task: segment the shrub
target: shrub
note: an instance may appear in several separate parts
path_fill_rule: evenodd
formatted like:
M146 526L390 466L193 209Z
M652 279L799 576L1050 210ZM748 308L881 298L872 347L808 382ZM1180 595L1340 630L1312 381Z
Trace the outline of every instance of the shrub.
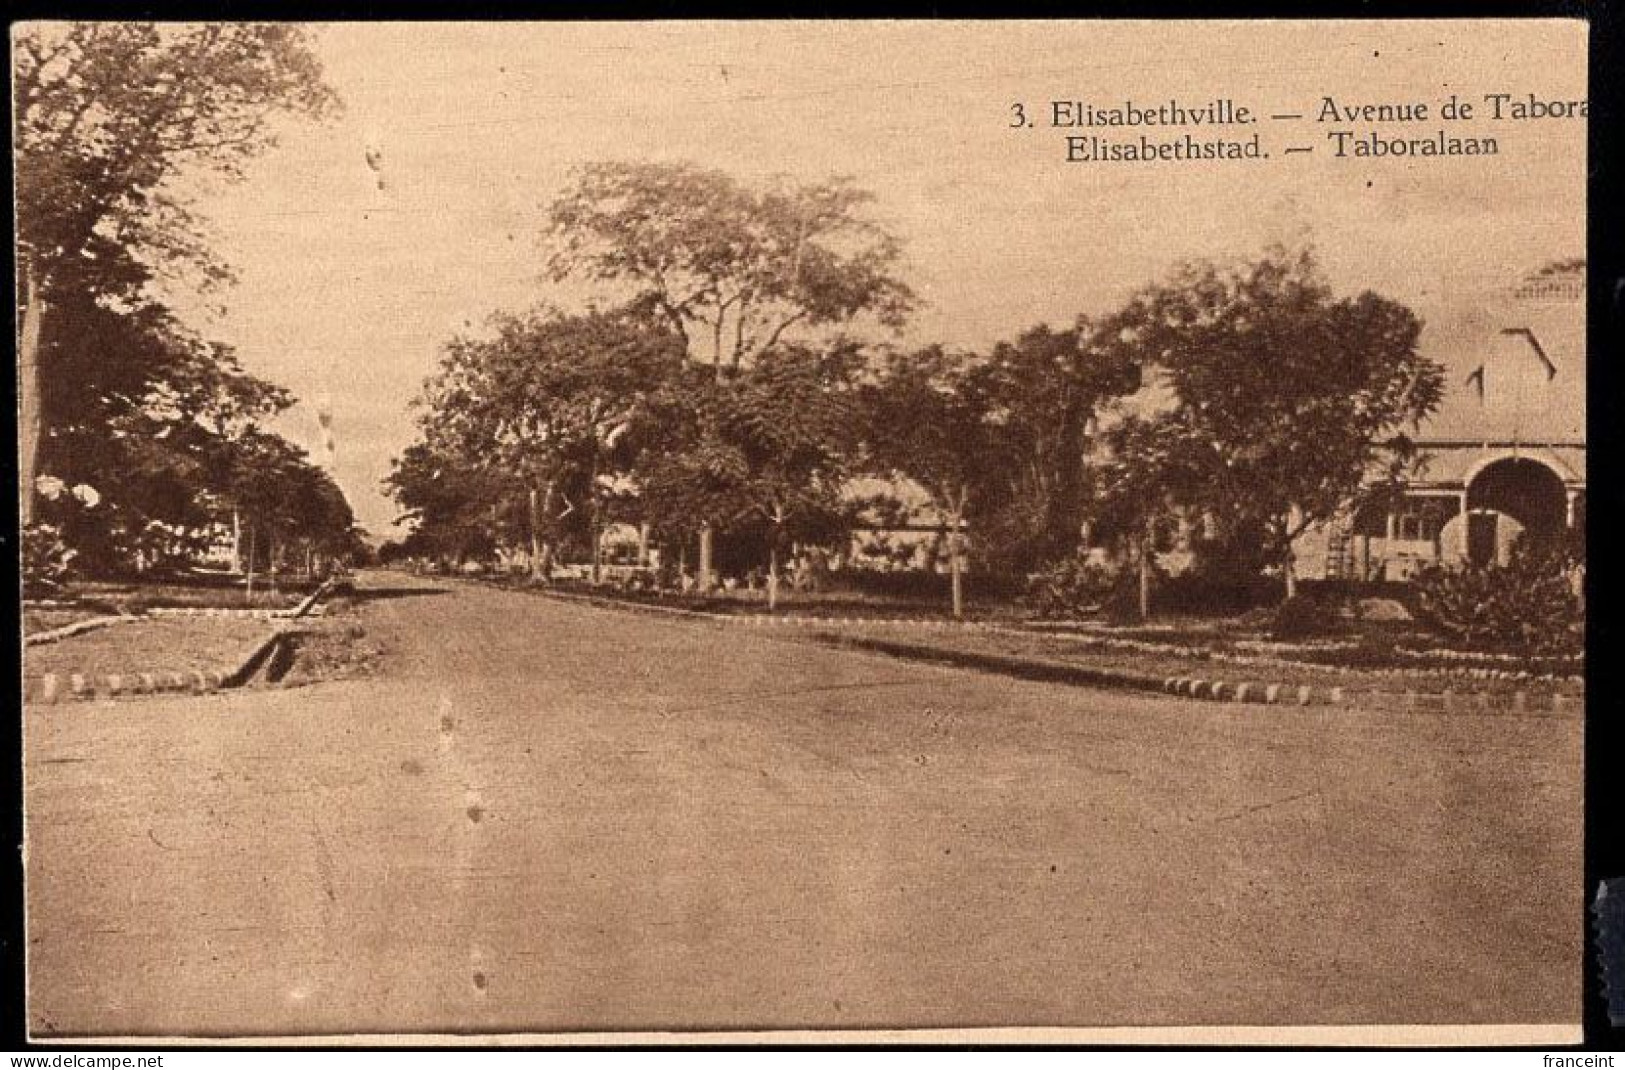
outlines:
M1334 629L1337 616L1335 606L1327 599L1310 594L1298 593L1284 600L1274 611L1270 621L1270 633L1273 638L1284 640L1298 640L1323 635Z
M1133 581L1124 571L1106 566L1081 554L1064 559L1029 577L1024 601L1040 615L1047 617L1070 617L1094 613L1105 609L1110 612L1120 609L1126 580Z
M1470 649L1536 654L1566 653L1579 650L1583 643L1584 607L1573 577L1575 564L1568 554L1522 543L1515 547L1508 564L1431 569L1417 578L1415 603L1418 618L1443 635Z
M59 528L46 524L32 524L22 532L22 577L26 596L57 593L70 573L75 551L68 547Z

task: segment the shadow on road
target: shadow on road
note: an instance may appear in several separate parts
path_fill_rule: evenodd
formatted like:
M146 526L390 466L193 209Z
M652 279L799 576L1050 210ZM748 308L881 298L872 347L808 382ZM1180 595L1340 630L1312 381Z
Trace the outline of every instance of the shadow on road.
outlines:
M343 592L344 597L356 603L366 603L374 601L418 597L438 596L452 593L444 588L431 587L400 586L396 587L360 587Z

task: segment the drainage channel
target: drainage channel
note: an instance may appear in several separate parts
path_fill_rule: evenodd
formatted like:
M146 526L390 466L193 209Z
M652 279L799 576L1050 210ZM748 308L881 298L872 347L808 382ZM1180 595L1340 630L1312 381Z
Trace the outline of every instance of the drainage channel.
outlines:
M234 672L223 679L221 687L229 689L242 687L256 681L275 683L280 682L292 668L296 660L299 648L305 637L305 632L288 630L276 633L270 637Z
M306 632L290 628L278 631L266 639L235 672L224 678L222 688L238 688L257 680L277 684L287 675L295 663L299 649L306 636ZM318 586L293 612L292 619L296 620L307 615L321 598L332 590L335 581L329 579Z

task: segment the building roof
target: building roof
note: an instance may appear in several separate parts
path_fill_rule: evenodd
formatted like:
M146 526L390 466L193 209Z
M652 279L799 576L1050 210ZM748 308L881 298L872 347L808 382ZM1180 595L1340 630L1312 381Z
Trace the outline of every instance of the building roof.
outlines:
M1473 296L1453 294L1447 308L1424 310L1420 351L1445 367L1445 395L1438 410L1410 433L1420 443L1530 443L1584 446L1586 385L1585 265L1575 264L1531 274L1516 284ZM1145 415L1173 407L1178 402L1163 376L1154 369L1141 390L1106 407L1101 423L1108 426L1129 413Z
M1460 304L1455 311L1428 315L1420 342L1421 350L1446 368L1446 394L1438 411L1421 425L1415 437L1420 442L1584 443L1586 390L1585 273L1581 266L1564 273L1531 275L1521 285Z
M1495 461L1510 458L1522 458L1538 462L1551 469L1567 486L1583 486L1586 481L1586 452L1583 446L1503 445L1454 445L1447 447L1423 444L1416 469L1409 481L1412 486L1424 488L1434 487L1459 488L1466 486L1485 466Z

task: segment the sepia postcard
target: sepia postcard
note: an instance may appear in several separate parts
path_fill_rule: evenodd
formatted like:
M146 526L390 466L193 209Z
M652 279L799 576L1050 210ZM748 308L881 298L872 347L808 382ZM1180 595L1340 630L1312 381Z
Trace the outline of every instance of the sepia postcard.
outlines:
M28 1026L36 1042L353 1045L1033 1042L1428 1046L1578 1043L1582 1013L1582 745L1585 699L1587 23L1561 20L330 23L23 22L12 26Z

